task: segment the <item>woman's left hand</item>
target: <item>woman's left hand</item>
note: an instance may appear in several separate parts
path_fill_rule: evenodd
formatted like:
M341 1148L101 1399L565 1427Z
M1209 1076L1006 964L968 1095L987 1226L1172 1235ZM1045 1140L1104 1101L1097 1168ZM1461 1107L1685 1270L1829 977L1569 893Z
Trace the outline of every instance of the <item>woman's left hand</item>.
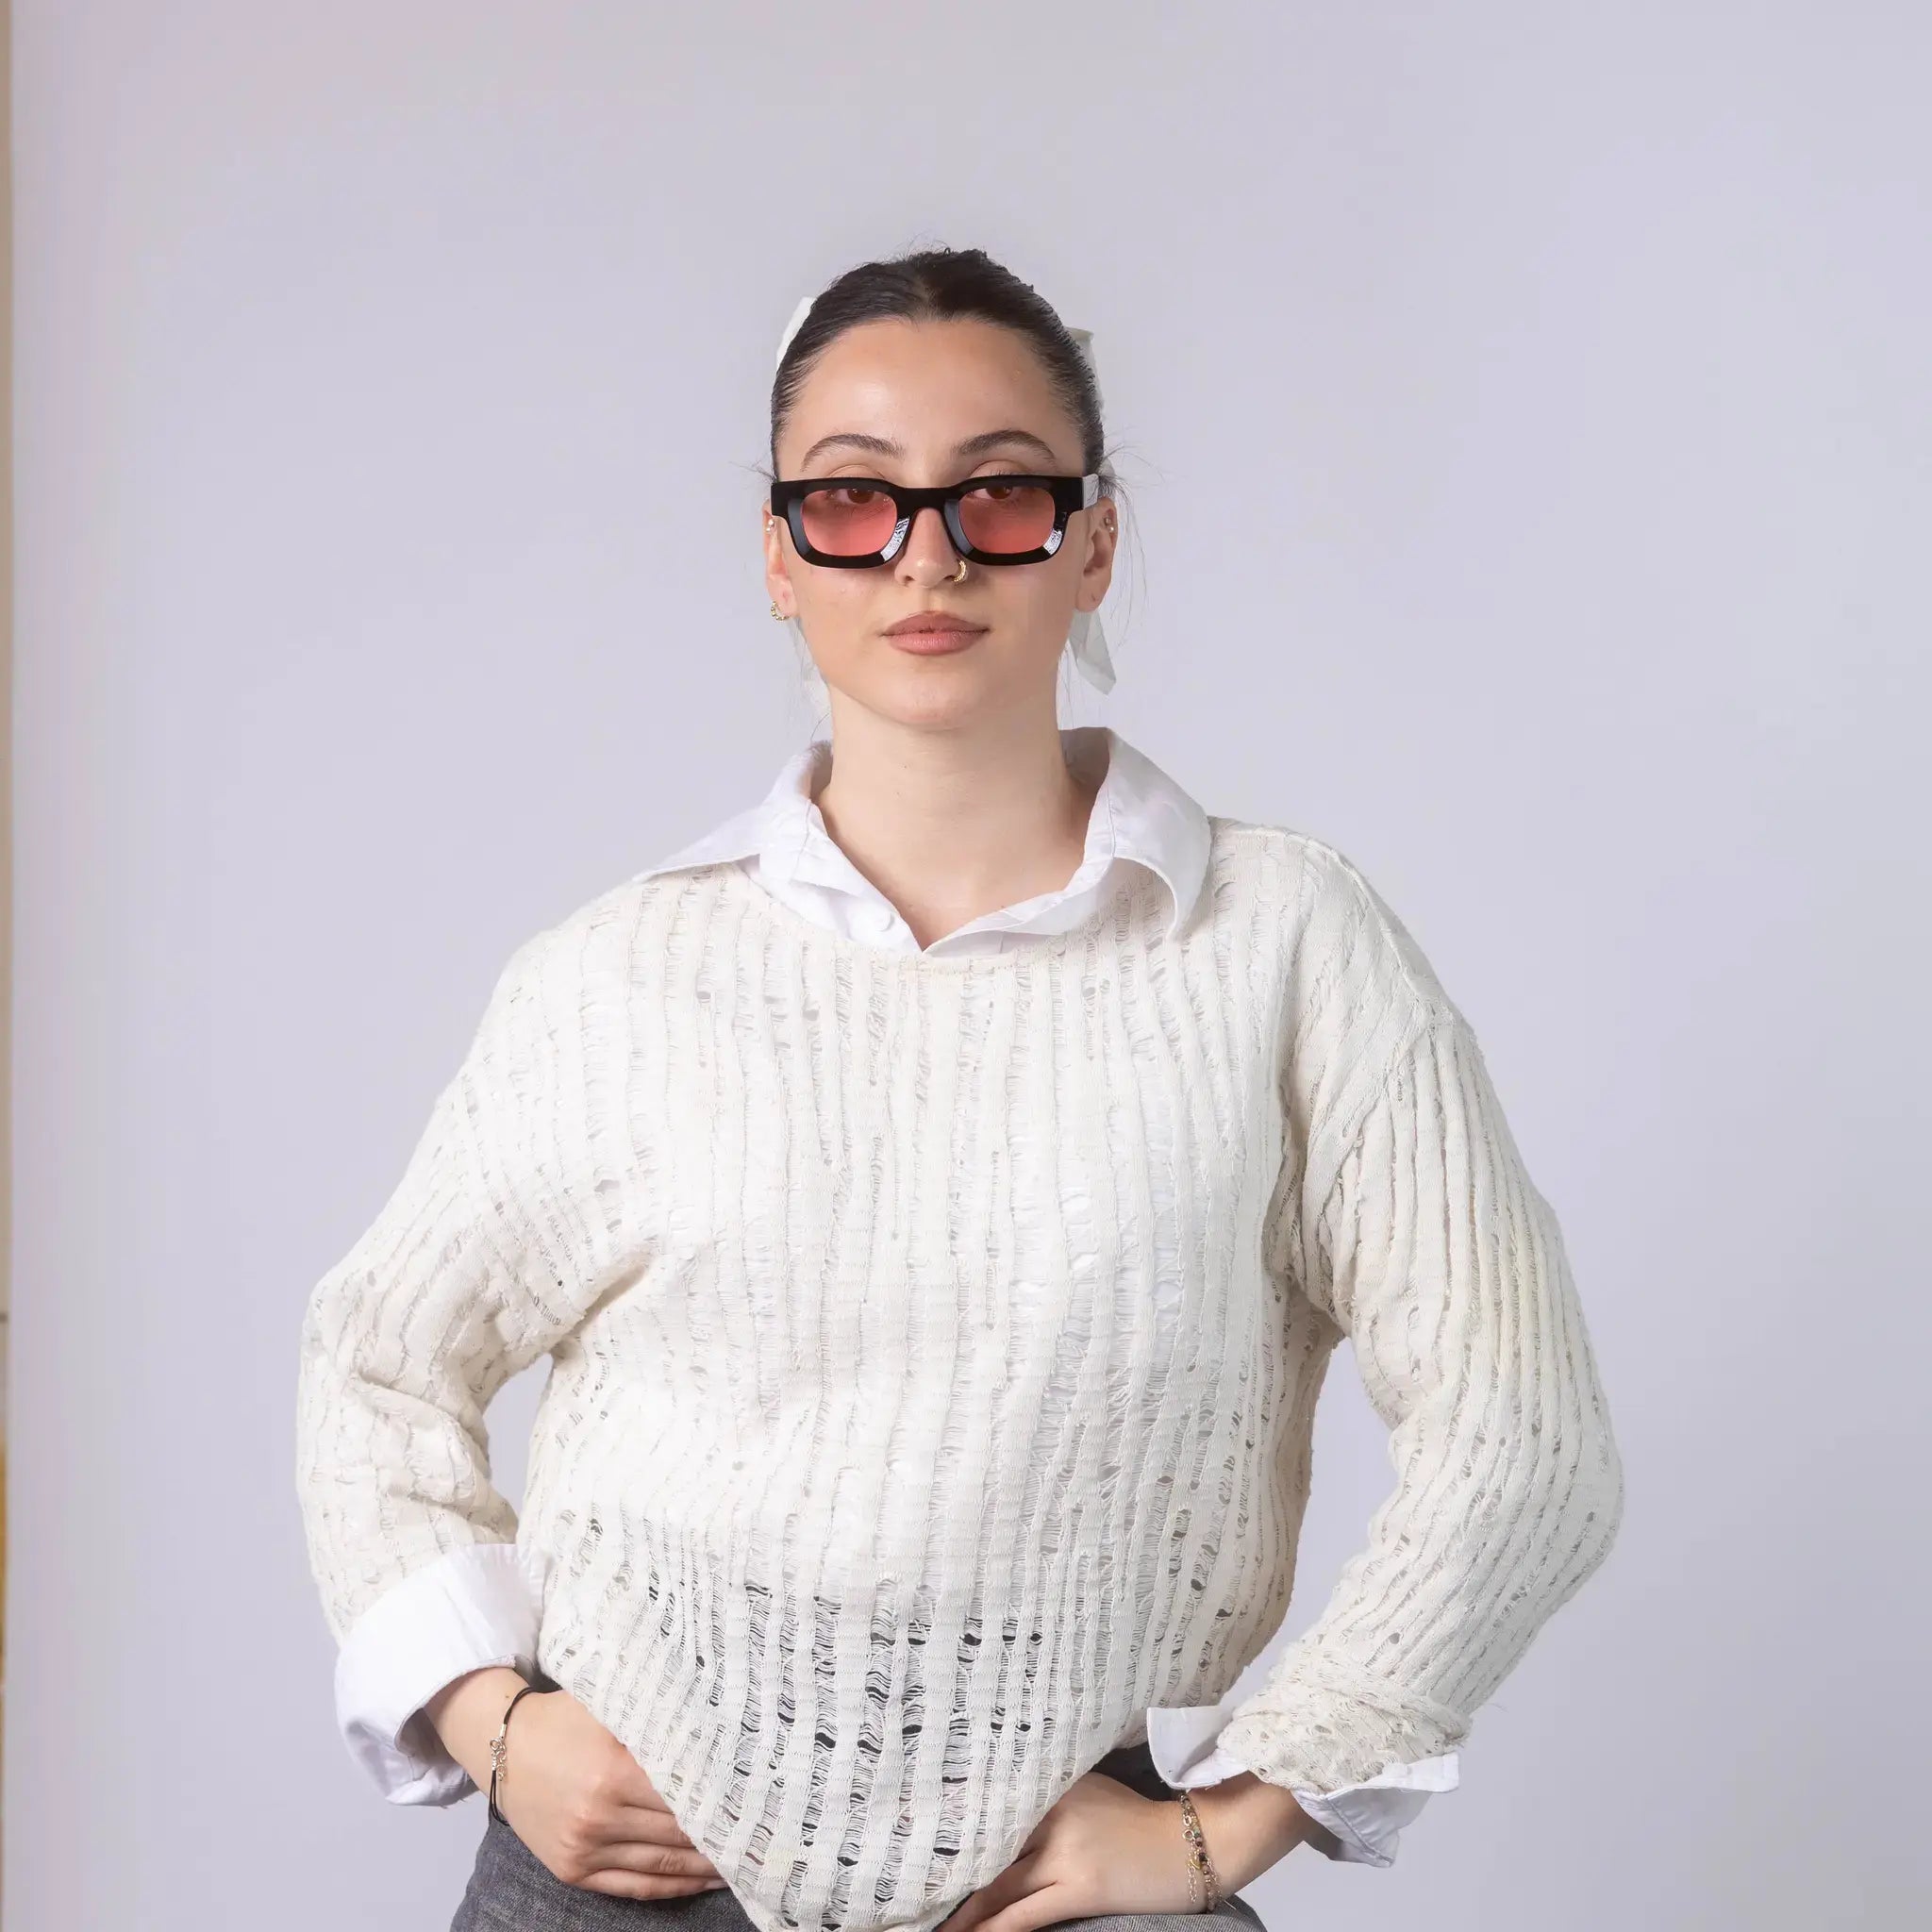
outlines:
M1069 1919L1132 1913L1190 1913L1202 1908L1190 1890L1188 1851L1178 1801L1149 1800L1104 1773L1083 1774L1040 1822L1013 1861L999 1876L968 1896L939 1926L936 1932L1027 1932ZM1250 1854L1219 1841L1211 1814L1222 1810L1206 1792L1195 1795L1197 1808L1224 1890L1238 1890L1255 1875L1243 1869ZM1285 1791L1272 1794L1289 1808L1282 1821L1281 1852L1297 1840L1299 1809Z

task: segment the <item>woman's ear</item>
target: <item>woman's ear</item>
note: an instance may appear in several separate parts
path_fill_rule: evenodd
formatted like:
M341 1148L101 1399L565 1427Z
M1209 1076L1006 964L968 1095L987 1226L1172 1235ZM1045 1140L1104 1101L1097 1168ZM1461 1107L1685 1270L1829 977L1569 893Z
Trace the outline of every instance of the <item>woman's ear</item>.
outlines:
M789 608L790 584L783 540L779 530L779 521L767 507L760 506L762 535L765 552L765 582L774 606L785 616L796 614Z
M1109 586L1118 541L1117 510L1112 504L1104 498L1088 512L1087 552L1082 566L1080 588L1075 599L1078 609L1096 610Z

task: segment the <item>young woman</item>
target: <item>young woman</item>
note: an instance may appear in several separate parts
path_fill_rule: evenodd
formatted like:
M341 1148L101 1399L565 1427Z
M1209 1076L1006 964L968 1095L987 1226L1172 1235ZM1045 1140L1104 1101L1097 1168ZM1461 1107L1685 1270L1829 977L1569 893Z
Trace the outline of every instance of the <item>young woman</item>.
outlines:
M490 1821L455 1926L666 1926L1022 1931L1075 1918L1127 1929L1194 1912L1260 1923L1238 1892L1296 1846L1384 1866L1429 1793L1452 1789L1473 1715L1607 1551L1622 1514L1622 1471L1557 1224L1525 1172L1470 1026L1393 911L1341 852L1304 831L1212 815L1116 732L1058 724L1059 658L1112 681L1094 623L1120 534L1091 363L1046 302L979 251L932 251L853 269L793 316L772 391L772 491L759 510L773 615L796 622L830 699L830 732L788 761L763 801L533 937L510 958L391 1199L312 1294L301 1340L298 1476L313 1568L339 1651L337 1711L353 1751L391 1800L441 1804L487 1787ZM1319 1617L1242 1700L1230 1688L1281 1625L1292 1585L1318 1391L1344 1336L1390 1436L1396 1479ZM483 1412L507 1377L549 1355L521 1519L491 1480Z

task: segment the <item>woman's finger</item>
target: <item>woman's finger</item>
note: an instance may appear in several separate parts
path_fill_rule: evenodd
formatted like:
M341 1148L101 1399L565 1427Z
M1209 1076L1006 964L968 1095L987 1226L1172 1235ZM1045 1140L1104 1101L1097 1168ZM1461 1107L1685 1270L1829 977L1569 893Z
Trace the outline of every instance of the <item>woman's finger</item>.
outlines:
M1037 1870L1038 1851L1019 1857L994 1878L970 1895L941 1924L936 1932L970 1932L1039 1886Z
M603 1768L599 1783L611 1804L618 1807L658 1810L671 1816L662 1792L632 1754L611 1739L610 1765Z
M986 1932L1038 1932L1040 1928L1058 1924L1069 1919L1090 1916L1087 1908L1075 1901L1069 1888L1049 1882L1009 1903L1004 1909L987 1924Z
M707 1891L724 1889L723 1879L698 1880L655 1876L624 1870L608 1868L593 1873L577 1883L577 1889L595 1891L614 1897L651 1900L695 1896Z
M613 1840L637 1840L691 1848L694 1842L669 1810L658 1807L624 1802L607 1807L601 1815L608 1823L609 1835Z
M595 1869L677 1878L684 1881L707 1879L720 1875L714 1863L698 1850L639 1839L613 1838L597 1844L588 1856Z

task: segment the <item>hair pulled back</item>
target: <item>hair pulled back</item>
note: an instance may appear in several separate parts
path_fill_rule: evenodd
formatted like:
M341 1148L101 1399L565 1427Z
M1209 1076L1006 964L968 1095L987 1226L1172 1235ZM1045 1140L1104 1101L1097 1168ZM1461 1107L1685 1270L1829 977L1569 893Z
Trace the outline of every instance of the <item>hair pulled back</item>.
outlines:
M842 332L860 324L890 318L912 321L978 319L1011 329L1027 340L1044 367L1055 397L1077 425L1081 440L1083 471L1100 471L1104 458L1101 401L1093 374L1077 342L1052 306L1030 286L979 249L941 248L920 250L858 265L843 272L816 296L806 318L790 341L774 375L771 402L771 460L776 476L777 442L805 379L819 355ZM1102 493L1112 494L1112 477L1103 471Z

